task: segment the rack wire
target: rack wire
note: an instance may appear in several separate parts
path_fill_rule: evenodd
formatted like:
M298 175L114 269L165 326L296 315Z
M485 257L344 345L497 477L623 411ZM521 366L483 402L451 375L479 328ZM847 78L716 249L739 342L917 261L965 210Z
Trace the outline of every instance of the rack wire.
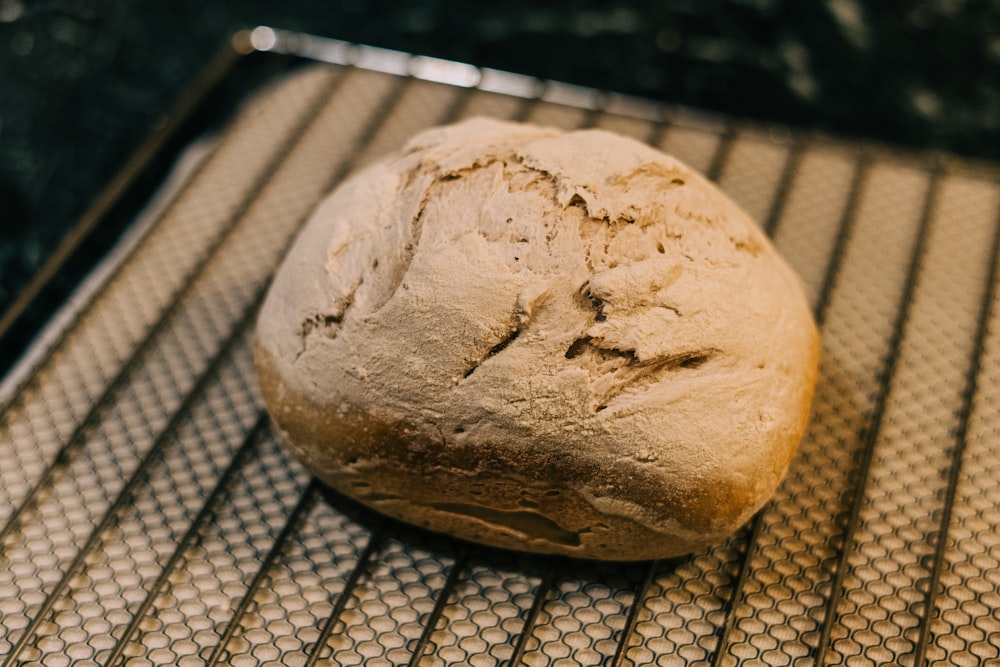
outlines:
M0 405L0 665L47 665L590 665L1000 665L1000 312L996 304L1000 187L995 166L814 135L421 57L261 28L234 39L236 53L266 52L291 63L281 78L263 80L165 205L105 261L3 384ZM322 487L282 448L261 407L249 346L254 313L286 248L318 200L335 184L425 127L474 115L519 119L562 127L601 126L660 146L713 178L760 222L801 276L822 328L821 376L811 424L787 478L769 504L725 543L681 559L623 564L528 556L460 543L379 517Z

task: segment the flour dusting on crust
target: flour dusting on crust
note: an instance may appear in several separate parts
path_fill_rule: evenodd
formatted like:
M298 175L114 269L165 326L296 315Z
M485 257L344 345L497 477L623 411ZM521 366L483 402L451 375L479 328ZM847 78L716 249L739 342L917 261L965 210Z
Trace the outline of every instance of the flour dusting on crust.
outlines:
M683 552L720 539L745 521L769 497L783 475L805 426L817 370L817 332L799 282L758 227L717 188L678 160L632 140L598 130L572 132L480 119L420 133L399 152L346 181L316 212L278 274L258 321L257 356L267 405L295 451L328 483L388 514L498 546L603 558L659 557Z

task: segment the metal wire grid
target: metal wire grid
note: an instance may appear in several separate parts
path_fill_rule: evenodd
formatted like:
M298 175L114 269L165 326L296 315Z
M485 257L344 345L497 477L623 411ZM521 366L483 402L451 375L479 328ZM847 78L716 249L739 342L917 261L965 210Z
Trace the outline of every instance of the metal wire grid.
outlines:
M1 420L0 653L4 664L429 664L925 664L980 664L1000 660L1000 559L996 382L1000 361L994 290L1000 188L994 176L958 165L887 154L865 147L680 114L579 89L533 86L465 88L405 76L407 57L374 51L368 61L392 64L379 73L356 66L316 66L260 93L234 120L211 155L7 403ZM265 285L299 223L328 186L427 126L478 113L571 127L596 124L658 144L714 178L762 222L803 278L824 331L821 377L813 420L786 482L750 525L714 549L670 562L601 564L529 557L460 544L380 519L324 492L278 444L261 410L248 347L250 324Z

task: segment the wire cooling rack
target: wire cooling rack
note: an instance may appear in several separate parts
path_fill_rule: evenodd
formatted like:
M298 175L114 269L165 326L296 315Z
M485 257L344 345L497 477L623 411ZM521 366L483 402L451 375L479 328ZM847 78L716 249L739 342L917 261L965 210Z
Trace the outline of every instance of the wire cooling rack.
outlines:
M261 28L235 38L234 62L253 51L281 61L282 77L265 76L171 195L99 266L6 379L0 398L0 665L569 665L971 665L1000 664L1000 316L995 301L1000 185L995 166L814 136L448 62ZM619 564L532 557L463 544L385 520L325 491L282 449L261 407L249 346L254 312L284 251L313 206L335 183L425 127L479 114L567 127L599 126L656 144L706 173L759 220L802 277L822 329L821 376L811 425L783 486L750 523L720 546L676 560Z

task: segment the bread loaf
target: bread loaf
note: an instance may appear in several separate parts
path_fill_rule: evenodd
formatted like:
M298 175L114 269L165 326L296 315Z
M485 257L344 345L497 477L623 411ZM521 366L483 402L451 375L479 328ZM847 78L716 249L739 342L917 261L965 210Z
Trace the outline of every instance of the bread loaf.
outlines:
M400 151L350 178L316 210L279 271L258 317L255 355L261 387L272 419L298 458L325 483L386 515L472 541L505 548L601 559L629 560L676 556L718 542L745 522L770 496L783 477L805 428L817 374L818 334L798 279L747 215L707 180L677 160L636 141L593 129L573 132L481 119L422 132Z

